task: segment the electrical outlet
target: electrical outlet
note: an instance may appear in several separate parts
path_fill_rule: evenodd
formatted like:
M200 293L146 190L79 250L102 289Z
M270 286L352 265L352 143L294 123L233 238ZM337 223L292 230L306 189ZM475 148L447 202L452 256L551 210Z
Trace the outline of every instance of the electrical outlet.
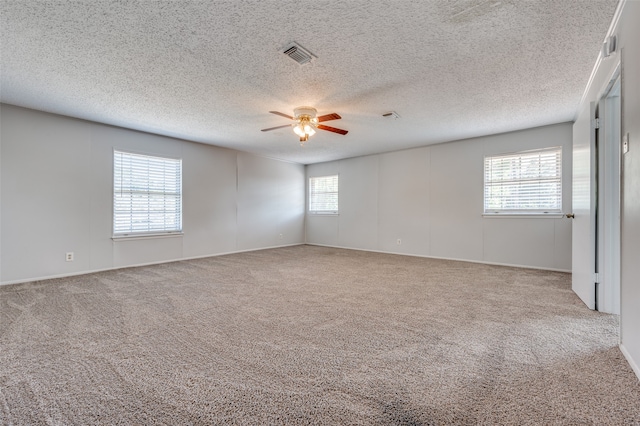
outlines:
M402 243L402 241L399 237L397 240L397 245L401 245Z
M66 255L66 261L69 262L74 261L74 253L72 252L67 252Z
M281 232L279 235L279 239L283 239L283 235Z

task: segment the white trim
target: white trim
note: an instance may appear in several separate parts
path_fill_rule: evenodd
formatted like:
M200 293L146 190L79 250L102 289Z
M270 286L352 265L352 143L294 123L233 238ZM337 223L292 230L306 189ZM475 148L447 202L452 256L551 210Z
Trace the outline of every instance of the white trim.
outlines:
M577 120L581 110L581 106L587 101L587 97L596 76L601 63L605 58L602 57L602 49L601 49L588 81L584 90L576 111L574 115L573 122ZM620 0L617 6L613 17L607 32L603 40L603 44L610 36L614 35L621 17L622 11L627 0ZM618 45L616 52L620 52L620 48Z
M45 276L2 282L0 282L0 286L34 282L46 280L76 276L121 269L138 267L192 260L210 257L215 257L233 254L264 250L287 247L302 245L306 243L294 243L284 245L264 247L260 248L241 250L219 253L174 259L136 264L113 267L90 270L79 272L68 273Z
M119 148L113 145L112 149L112 153L119 152L153 158L157 158L174 160L178 160L182 161L182 157L175 156L168 154L161 153L148 151L143 151L131 150L127 148Z
M141 234L134 234L126 235L128 234L115 235L110 238L115 242L123 241L140 240L149 239L166 238L183 237L185 233L181 232L171 232L169 233L163 233Z
M506 218L515 219L559 219L564 217L564 213L544 213L536 214L528 213L524 214L508 213L482 213L483 218L502 219Z
M326 247L337 248L351 250L370 252L395 255L433 259L457 261L471 263L499 266L513 267L527 269L543 270L548 271L556 272L571 273L571 270L533 266L529 265L523 265L513 264L475 260L434 256L405 253L377 250L331 245L320 244L305 242L306 245Z
M624 356L630 365L632 369L640 381L640 368L633 359L630 354L622 343L619 346L619 347Z

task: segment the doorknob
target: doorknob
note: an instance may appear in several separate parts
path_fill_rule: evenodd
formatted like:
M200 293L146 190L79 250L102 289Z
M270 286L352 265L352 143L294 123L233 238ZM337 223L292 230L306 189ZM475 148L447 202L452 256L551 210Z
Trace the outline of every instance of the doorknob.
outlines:
M575 215L572 213L569 213L565 214L566 218L571 218L571 219L575 218Z

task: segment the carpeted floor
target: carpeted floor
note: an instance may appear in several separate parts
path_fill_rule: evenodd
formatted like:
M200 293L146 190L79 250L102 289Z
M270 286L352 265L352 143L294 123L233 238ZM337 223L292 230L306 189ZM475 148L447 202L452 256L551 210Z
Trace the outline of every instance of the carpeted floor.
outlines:
M307 246L296 246L0 287L0 424L9 425L169 424L174 425L223 424L357 424L376 425L513 424L610 425L640 424L640 384L617 347L617 317L588 310L570 289L570 274Z

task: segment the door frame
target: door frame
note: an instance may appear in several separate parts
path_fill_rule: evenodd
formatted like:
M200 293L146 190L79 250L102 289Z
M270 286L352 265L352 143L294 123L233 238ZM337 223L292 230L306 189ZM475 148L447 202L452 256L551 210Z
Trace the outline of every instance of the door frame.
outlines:
M621 139L621 124L620 71L618 67L600 100L597 113L600 123L597 140L597 170L596 245L596 271L598 275L597 294L597 310L614 314L620 314L620 274L621 200L621 164L622 160Z
M600 269L607 267L601 260L605 251L600 247L602 241L606 241L606 236L600 232L605 230L603 215L598 216L598 200L602 207L609 199L599 200L599 196L604 194L606 189L603 185L598 193L598 171L599 161L597 151L598 145L607 146L607 138L603 127L599 128L598 112L603 112L601 122L605 122L606 99L621 74L619 61L611 71L595 97L599 101L590 103L579 115L574 123L572 181L573 192L572 197L572 289L589 308L594 310L611 309L612 303L601 304L607 299L610 303L614 297L609 291L609 286L597 284L605 277L598 273ZM618 264L620 256L618 251Z

